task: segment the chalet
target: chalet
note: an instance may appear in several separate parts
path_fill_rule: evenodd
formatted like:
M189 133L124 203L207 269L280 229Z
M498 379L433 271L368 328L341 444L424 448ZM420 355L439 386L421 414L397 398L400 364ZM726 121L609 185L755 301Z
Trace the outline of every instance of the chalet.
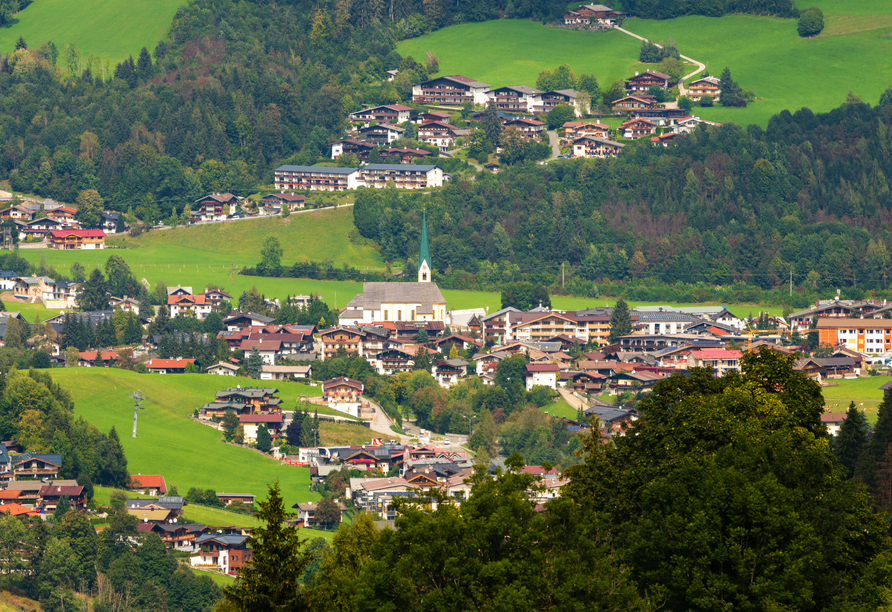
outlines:
M534 119L519 118L507 122L503 125L506 127L514 127L530 138L541 135L545 129L545 123Z
M657 87L667 91L672 80L670 76L660 72L649 70L642 73L636 73L636 75L625 81L625 89L632 93L646 93L652 87Z
M93 367L97 365L101 365L103 366L111 364L117 360L119 356L115 351L105 351L99 352L93 351L91 352L80 352L79 355L78 366L83 367Z
M62 454L41 454L32 452L28 452L23 454L11 457L12 467L15 480L28 480L57 479L62 466Z
M410 120L410 114L413 109L403 105L395 104L393 105L385 105L368 108L350 114L349 117L351 121L364 122L367 124L372 121L380 123L401 124Z
M304 209L307 201L307 197L302 195L291 193L281 193L279 194L270 194L264 197L262 201L263 205L274 214L282 211L283 207L287 207L289 211Z
M138 300L126 296L123 298L119 298L111 295L108 299L110 309L114 311L120 308L122 311L137 314L139 313L140 304ZM79 282L77 286L81 286Z
M644 109L653 109L656 104L655 100L652 96L638 95L622 97L613 103L612 107L615 112L629 112L638 111Z
M403 148L386 148L379 151L380 156L384 159L391 158L398 158L399 163L406 164L411 163L419 159L428 157L434 154L429 151L419 149Z
M710 96L714 101L718 101L721 94L719 78L710 76L701 78L691 83L687 86L687 92L686 96L693 101L698 101L704 96Z
M281 436L283 428L283 422L284 416L281 412L274 414L241 414L238 418L244 432L244 441L249 444L256 443L257 439L257 435L260 427L265 427L274 439Z
M542 363L540 364L526 364L526 390L531 391L534 386L545 386L556 390L560 367L553 363Z
M217 569L225 574L236 573L245 563L253 558L253 551L248 546L249 536L234 534L205 533L194 540L194 544L199 548L199 552L190 558L190 565L195 568L209 567Z
M297 510L297 524L303 527L309 527L316 524L315 513L319 503L309 502L304 503L295 503L292 507ZM342 522L344 514L347 508L341 502L337 502L340 513L340 522Z
M679 108L645 108L637 109L634 114L636 118L641 118L646 119L660 126L675 126L679 121L690 117L689 111ZM639 98L648 96L634 96Z
M850 357L844 357L818 358L801 358L794 365L794 370L804 373L809 377L819 379L840 377L856 374L856 361Z
M199 537L210 532L210 527L200 524L182 524L184 523L173 524L154 523L152 524L146 523L139 525L140 531L156 533L167 547L172 548L178 551L195 552L196 548L195 544L195 540Z
M308 379L311 375L312 366L308 365L302 366L278 365L271 365L263 364L260 379L263 380L279 380L302 379Z
M207 301L204 294L190 295L176 294L178 295L169 295L167 304L171 317L184 316L193 316L199 320L203 320L212 310L211 304Z
M237 366L230 363L220 362L205 369L206 373L213 375L236 376L240 368Z
M345 138L331 144L332 150L331 158L336 159L342 155L355 155L360 162L368 162L369 154L377 147L376 143L368 142L363 140L352 138Z
M453 346L457 346L460 349L471 349L472 347L476 349L479 343L471 337L458 334L451 334L451 335L443 338L437 339L435 343L439 350L445 354L449 354Z
M255 495L244 493L238 494L221 492L216 495L227 507L233 503L240 503L253 506L255 499Z
M223 320L224 326L231 331L240 330L253 327L262 327L270 324L274 322L273 318L253 313L235 313Z
M75 308L77 304L77 298L83 283L71 281L56 281L52 286L44 295L44 302L49 307L49 301L55 302L51 307L71 308Z
M565 25L591 25L595 24L605 26L615 26L625 16L624 12L615 10L603 5L593 4L584 5L568 11L563 16L563 21Z
M433 187L441 187L443 183L443 174L442 169L434 165L384 164L369 164L363 168L363 179L366 186L372 188L383 188L390 184L394 184L397 188L406 189L427 189Z
M162 496L166 495L168 490L165 479L162 475L144 475L138 474L132 476L127 488L132 491L137 491L145 495L158 496Z
M419 114L412 118L412 123L418 125L430 122L447 122L451 116L451 114L443 111L426 111Z
M321 346L322 359L332 359L341 348L349 355L362 355L362 340L366 334L358 328L346 326L340 326L320 332L319 339Z
M40 489L38 494L40 499L37 507L44 513L51 513L55 511L59 501L63 497L67 497L71 508L76 511L80 511L84 509L86 500L85 491L83 486L65 486L54 484L50 485L48 484Z
M185 373L186 367L190 364L194 364L195 360L194 358L185 359L179 358L177 359L152 359L145 363L148 372L163 374L168 374Z
M459 379L466 377L469 363L462 359L454 358L440 361L433 363L431 373L433 377L442 387L449 388L457 384Z
M219 194L213 193L197 200L191 214L194 220L201 221L222 221L235 212L239 199L234 195L230 193L225 193Z
M634 371L619 371L609 378L609 386L611 394L619 394L630 389L635 389L639 391L648 391L653 388L656 384L665 378L665 375L647 371L640 371L638 372Z
M654 146L661 146L668 149L669 144L673 141L678 134L674 132L670 132L668 133L656 136L652 136L650 139Z
M204 294L205 296L206 302L210 303L212 308L216 308L225 300L232 300L232 296L222 291L223 290L209 288L205 290Z
M610 140L589 136L583 136L572 140L574 157L598 158L617 157L625 145Z
M361 139L379 146L389 144L403 136L404 128L395 125L384 123L359 128L358 131Z
M435 78L413 86L412 94L414 104L454 105L458 106L467 101L482 105L486 104L486 95L489 90L490 85L459 75L449 75Z
M203 405L202 410L206 413L213 413L222 414L231 408L234 412L243 414L280 413L282 400L274 396L279 392L277 388L266 388L244 387L240 386L216 392L214 402Z
M603 386L603 381L606 377L595 372L568 372L560 372L560 381L562 385L570 388L577 393L581 393L596 394L600 392Z
M824 424L827 428L828 433L832 436L834 436L838 434L841 427L847 416L847 412L824 412L820 415L822 424Z
M578 136L590 136L604 139L608 138L609 134L610 126L599 122L586 122L575 128L574 133Z
M100 228L107 234L111 234L124 232L126 229L126 224L123 220L123 215L118 212L113 212L103 211L100 216L101 216Z
M359 187L361 178L360 168L346 168L315 166L302 166L284 165L277 168L274 172L274 180L275 188L281 190L342 191Z
M51 217L43 217L23 223L17 222L20 237L26 240L28 236L37 239L45 239L48 233L53 230L61 230L66 229L66 224L60 220L55 219Z
M105 249L105 233L102 229L79 230L66 229L64 230L53 230L48 232L47 236L49 240L49 248L66 250L81 249L86 250Z
M0 212L0 220L6 220L11 219L15 220L30 221L34 218L34 212L23 206L19 205L14 205L1 211Z
M450 124L442 122L430 122L421 125L417 129L417 137L419 141L428 143L437 146L441 152L446 151L454 147L456 140L463 131Z
M721 348L693 350L688 356L688 367L703 367L712 369L715 375L722 376L729 371L740 371L740 361L742 354L740 351Z
M343 376L323 382L322 387L323 395L328 402L329 407L348 414L355 417L359 417L361 402L364 390L364 386L362 382Z
M50 209L46 211L47 216L51 217L62 222L67 228L77 223L76 218L77 210L69 207L59 206L58 207Z
M253 352L256 348L262 359L265 364L274 365L278 356L280 356L282 344L280 340L265 340L260 338L258 339L247 339L242 341L239 346L240 350L243 351L246 356Z
M709 121L693 116L689 116L687 117L679 118L676 122L673 131L680 133L689 133L694 130L699 128L701 126L720 126L721 124Z
M618 131L622 133L624 137L630 140L634 140L646 136L653 134L656 130L657 125L645 119L637 118L625 122L619 126Z
M546 114L554 107L560 104L568 104L574 109L576 116L582 116L582 109L577 106L577 98L580 92L570 89L561 89L541 93L541 102L535 105L533 109L534 114Z
M496 108L497 110L514 113L529 113L533 111L535 105L541 101L540 97L543 91L524 85L517 85L498 88L487 93L487 104Z
M415 353L400 349L394 348L382 351L373 357L368 358L370 363L380 375L388 376L403 372L411 371L414 365Z
M16 285L16 279L21 277L17 272L10 270L0 270L0 290L14 290Z

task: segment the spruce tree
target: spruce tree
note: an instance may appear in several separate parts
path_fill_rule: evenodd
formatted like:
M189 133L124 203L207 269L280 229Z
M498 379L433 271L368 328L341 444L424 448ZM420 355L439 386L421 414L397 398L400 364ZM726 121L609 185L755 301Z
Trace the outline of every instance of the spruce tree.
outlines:
M620 337L631 334L632 330L632 324L628 305L621 297L617 302L611 315L609 341L614 342Z
M263 364L263 360L256 346L251 349L250 355L247 357L245 368L247 376L254 379L259 379L262 371Z
M861 411L856 408L855 403L851 402L844 421L834 441L833 452L839 462L846 470L847 474L850 478L854 475L856 466L867 444L867 423Z
M257 449L265 453L269 452L272 446L272 440L269 432L267 428L264 424L259 424L257 429L256 444Z
M228 409L225 413L222 422L222 426L225 440L231 442L240 424L239 418L232 409Z

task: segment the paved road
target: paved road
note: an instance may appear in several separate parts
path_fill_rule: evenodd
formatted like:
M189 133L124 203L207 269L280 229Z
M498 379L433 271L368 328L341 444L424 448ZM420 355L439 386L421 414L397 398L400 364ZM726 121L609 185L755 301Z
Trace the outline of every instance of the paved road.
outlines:
M681 58L698 66L697 69L681 78L678 84L680 95L686 95L687 90L684 87L684 81L705 70L705 64L684 55L680 55ZM616 27L616 29L628 35L643 41L648 40L648 39L633 33L620 27ZM657 44L656 46L662 48L662 46Z
M552 150L552 154L550 158L548 158L549 161L556 159L560 154L559 139L556 131L547 131L549 138L549 142L551 146Z
M569 390L565 388L559 388L559 392L561 395L568 403L571 407L578 410L581 406L584 410L590 406L586 402L574 394Z

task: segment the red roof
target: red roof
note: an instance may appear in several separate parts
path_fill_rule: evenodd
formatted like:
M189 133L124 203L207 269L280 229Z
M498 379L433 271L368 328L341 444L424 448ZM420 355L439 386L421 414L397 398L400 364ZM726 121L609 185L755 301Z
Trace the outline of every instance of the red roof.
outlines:
M63 496L74 497L79 497L83 494L84 488L83 486L66 486L49 485L41 487L39 491L39 497L59 497Z
M558 372L560 369L557 364L528 364L526 368L528 372Z
M68 207L62 206L51 210L46 213L48 215L63 213L75 214L78 210Z
M79 355L80 359L86 361L95 361L97 358L97 351L92 351L90 352L80 352ZM113 351L103 351L101 354L101 359L104 361L112 361L118 359L119 355Z
M821 413L821 419L822 423L835 423L844 421L848 413L842 412L835 413L831 412L828 413Z
M162 475L139 475L132 475L128 487L133 488L158 489L161 494L166 494L167 490L166 481Z
M22 492L21 490L10 490L0 490L0 500L14 500L18 498Z
M402 111L410 111L414 110L413 108L402 105L397 104L393 104L391 105L386 105L383 107L388 108L393 110Z
M63 238L69 236L75 236L83 238L94 238L105 237L105 233L100 229L92 229L88 230L52 230L48 233L54 238Z
M705 349L694 351L691 354L698 359L740 359L742 355L741 351L717 348L718 349Z
M542 476L548 474L552 474L557 475L561 472L556 468L552 468L551 470L546 471L540 464L536 466L525 466L521 468L521 472L524 473L536 476Z
M204 305L206 302L206 294L197 294L195 295L172 295L168 297L168 305L175 305L183 303L190 303L196 305Z
M279 423L283 422L283 414L249 414L247 415L240 415L239 418L240 423Z
M194 363L196 359L192 358L187 359L153 359L146 363L146 367L149 369L168 369L185 368L190 363Z
M7 504L0 505L0 512L4 513L8 513L13 516L28 515L35 515L40 514L17 503L13 503Z
M239 348L243 351L248 352L252 351L256 347L260 351L279 351L281 347L281 340L267 340L265 341L261 339L244 339L240 344Z

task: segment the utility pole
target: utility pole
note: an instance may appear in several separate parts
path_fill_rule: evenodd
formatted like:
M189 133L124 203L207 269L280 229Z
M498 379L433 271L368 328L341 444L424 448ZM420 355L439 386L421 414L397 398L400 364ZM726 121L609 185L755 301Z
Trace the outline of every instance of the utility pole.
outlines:
M135 438L137 437L137 425L138 409L140 409L139 402L146 399L142 396L141 391L136 391L128 397L134 399L134 411L133 430L132 437Z
M562 288L564 288L565 277L564 272L564 264L562 261Z
M789 295L792 296L792 267L790 270L790 283L789 287L790 287L789 291Z

